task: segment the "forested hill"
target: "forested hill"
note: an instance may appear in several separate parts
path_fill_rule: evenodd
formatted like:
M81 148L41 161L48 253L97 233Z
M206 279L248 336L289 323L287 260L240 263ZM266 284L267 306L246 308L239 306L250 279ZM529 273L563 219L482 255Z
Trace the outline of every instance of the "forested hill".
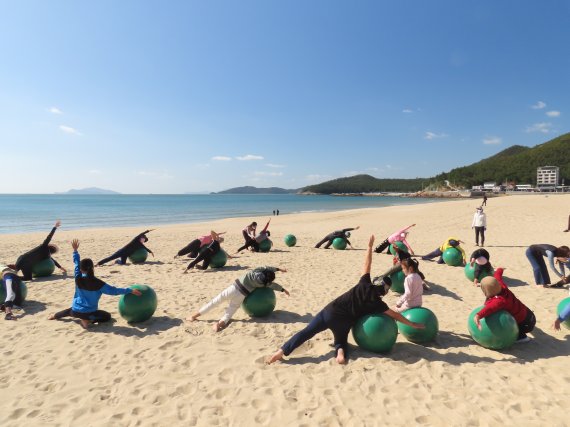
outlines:
M549 141L531 148L517 145L509 147L495 155L468 166L456 168L448 172L429 178L399 179L379 179L366 174L340 178L304 188L300 191L320 194L343 193L398 192L415 192L427 187L435 188L444 185L445 180L450 181L454 186L468 188L491 181L501 183L507 180L522 184L536 184L537 167L544 166L558 166L560 170L560 178L565 180L566 184L570 183L570 132Z

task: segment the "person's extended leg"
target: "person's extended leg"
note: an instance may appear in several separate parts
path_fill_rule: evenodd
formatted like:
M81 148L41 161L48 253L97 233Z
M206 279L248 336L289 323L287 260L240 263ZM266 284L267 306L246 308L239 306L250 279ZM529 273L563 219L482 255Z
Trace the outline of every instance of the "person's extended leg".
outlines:
M551 282L548 270L543 256L540 256L538 260L537 259L540 269L540 273L544 283L542 284L546 285L550 285Z
M326 244L325 243L324 249L328 249L331 245L333 243L334 239L329 239Z
M120 258L124 256L122 249L110 256L101 260L96 264L99 266L100 266L106 263L115 259Z
M107 322L111 320L111 315L110 313L103 310L97 310L97 311L89 313L89 320L93 323L100 323Z
M533 312L529 308L527 315L522 322L518 324L519 329L519 333L517 341L525 342L527 337L526 334L532 332L536 324L536 318Z
M329 237L327 236L324 238L315 245L315 248L320 248L321 244L322 245L329 240Z
M206 258L211 252L209 250L205 250L197 256L193 261L191 261L187 267L187 270L194 268L198 263Z
M388 238L381 243L374 249L374 252L379 253L381 253L384 249L388 248L390 244L388 240Z
M481 242L481 246L484 246L485 242L485 227L480 227Z
M442 256L442 252L439 247L437 249L423 256L422 255L422 260L430 260L438 256Z
M54 314L49 315L48 319L51 320L58 320L64 317L67 317L72 316L72 312L71 308L70 308L63 310Z
M312 337L328 328L325 318L324 311L322 311L317 314L305 328L298 332L291 338L281 347L282 355L288 356L290 354L297 348L305 342L312 338Z
M480 231L480 227L477 227L476 225L475 230L475 236L476 246L479 246L479 239Z
M236 292L239 293L235 285L233 283L222 291L216 296L206 304L201 307L194 315L192 319L193 320L202 315L206 313L219 304L224 301L234 296Z
M537 285L544 285L543 280L540 269L540 266L537 259L535 253L530 249L532 248L527 248L525 254L532 268L536 286ZM542 259L542 255L537 255L540 256Z
M334 343L337 363L341 364L345 364L348 359L348 342L347 344L348 335L352 326L352 322L348 322L344 321L344 322L336 324L332 329L333 334L334 338Z
M200 247L200 241L199 239L195 239L186 246L179 251L178 250L177 256L183 256L188 254L192 255L195 253L197 253ZM195 254L194 257L196 256Z
M245 298L245 296L234 287L235 291L230 295L229 299L229 303L225 310L224 314L213 328L217 332L223 329L228 325L236 311L241 307L241 305Z
M212 259L214 255L210 250L206 250L204 251L205 253L204 260L201 268L202 270L206 270L210 264Z

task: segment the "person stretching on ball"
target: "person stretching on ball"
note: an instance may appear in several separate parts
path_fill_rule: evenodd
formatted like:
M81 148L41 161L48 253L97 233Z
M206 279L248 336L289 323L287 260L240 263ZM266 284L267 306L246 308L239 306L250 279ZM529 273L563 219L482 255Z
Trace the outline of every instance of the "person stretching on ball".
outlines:
M73 250L73 259L75 267L75 293L71 308L52 314L47 318L50 320L58 320L64 317L72 317L79 318L81 326L86 330L91 323L100 323L109 321L111 317L110 313L102 310L98 310L98 303L102 294L115 295L133 294L137 296L141 296L141 292L137 289L123 288L116 288L95 277L93 261L88 258L81 260L78 251L79 241L75 238L71 243Z
M127 244L112 255L99 261L96 266L100 266L112 260L117 259L117 264L124 265L126 262L127 258L140 249L144 249L154 257L154 253L148 248L144 245L148 240L146 234L153 230L146 230L138 235Z
M188 321L194 321L207 312L225 300L229 300L229 303L222 318L214 325L214 331L217 332L225 328L229 323L233 315L239 308L246 297L257 288L261 288L266 287L274 290L284 292L288 297L290 294L287 290L278 284L273 282L275 278L275 272L286 272L287 270L283 268L271 267L259 267L248 272L240 279L238 279L210 301L186 319Z
M329 328L333 332L336 361L340 364L345 364L348 358L347 349L347 341L349 332L358 319L367 314L378 314L383 313L402 323L415 328L424 329L423 325L409 321L400 314L388 308L382 298L388 291L391 285L390 277L377 277L372 280L370 275L374 240L373 234L369 240L367 252L365 256L364 270L359 282L348 291L331 302L312 319L308 326L296 334L277 351L266 360L267 365L273 363L292 353L295 349L315 335Z
M359 226L358 226L354 228L346 228L341 230L337 230L331 233L326 236L319 242L315 246L315 248L321 248L319 247L325 243L327 244L323 247L327 250L336 238L340 238L346 241L346 242L351 249L353 249L352 245L348 239L351 236L350 231L359 229Z

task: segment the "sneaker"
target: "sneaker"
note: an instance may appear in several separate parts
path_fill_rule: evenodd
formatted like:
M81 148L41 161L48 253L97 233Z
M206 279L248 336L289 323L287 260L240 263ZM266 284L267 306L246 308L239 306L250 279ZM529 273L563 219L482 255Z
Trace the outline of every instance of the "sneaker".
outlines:
M526 343L530 341L530 338L527 336L524 337L519 339L515 341L515 345L516 344Z

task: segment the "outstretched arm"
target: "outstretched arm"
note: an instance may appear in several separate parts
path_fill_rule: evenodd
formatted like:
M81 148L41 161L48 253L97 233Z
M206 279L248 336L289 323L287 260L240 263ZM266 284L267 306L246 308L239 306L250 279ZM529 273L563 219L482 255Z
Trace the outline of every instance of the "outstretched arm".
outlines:
M382 314L385 314L397 321L403 323L408 326L412 327L416 329L425 329L425 325L421 324L422 323L411 322L399 313L396 312L390 309L388 309Z
M57 229L61 225L61 221L59 220L57 220L52 229L46 238L43 243L44 246L47 246L50 242Z
M262 233L266 232L269 226L271 219L272 218L270 218L265 226L261 232Z
M375 238L375 236L371 234L369 241L367 251L365 256L365 260L363 274L370 274L371 269L372 257L373 246Z

